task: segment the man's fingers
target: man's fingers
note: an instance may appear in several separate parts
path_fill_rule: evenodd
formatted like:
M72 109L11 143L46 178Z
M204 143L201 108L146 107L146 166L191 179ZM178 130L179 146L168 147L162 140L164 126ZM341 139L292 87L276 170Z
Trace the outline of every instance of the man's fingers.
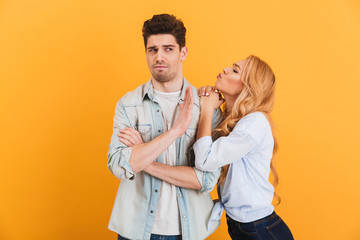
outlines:
M134 138L139 142L143 142L142 138L139 132L136 130L132 128L125 128L128 130L132 133L133 138Z
M120 137L120 138L124 139L128 141L133 145L136 144L135 138L134 140L131 136L125 134L121 134Z
M134 145L135 144L133 144L127 140L121 137L119 139L120 143L121 142L127 146L130 147Z
M192 119L192 113L194 98L193 100L192 89L190 85L187 90L188 90L187 100L186 102L185 109L186 107L187 118L191 117Z
M194 99L192 93L192 89L190 89L190 94L189 98L190 96L189 103L191 108L192 108L194 103Z
M185 89L185 93L184 102L183 102L185 105L188 104L189 100L190 101L192 97L192 88L193 87L189 86Z
M192 87L189 85L185 90L185 96L190 97L188 96L192 96Z
M144 143L144 142L140 134L137 130L136 130L132 128L128 127L124 129L120 129L118 134L117 136L124 139L130 143L132 145L134 145Z
M126 129L121 129L118 131L122 134L124 134L132 136L133 134L130 129L132 128L124 128Z
M184 104L187 109L191 106L193 105L192 87L190 86L189 85L186 89L185 95Z
M120 137L125 139L132 143L132 144L136 144L136 141L133 136L131 132L128 130L121 129L120 131L119 129L120 135Z

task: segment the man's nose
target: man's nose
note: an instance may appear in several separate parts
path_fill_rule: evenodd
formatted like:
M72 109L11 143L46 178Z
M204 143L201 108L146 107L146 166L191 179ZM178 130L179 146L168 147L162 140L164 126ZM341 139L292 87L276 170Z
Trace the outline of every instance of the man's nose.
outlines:
M162 62L164 59L164 55L163 51L159 50L156 55L156 61L158 62Z
M223 71L224 74L228 74L226 73L228 72L226 68L224 68Z

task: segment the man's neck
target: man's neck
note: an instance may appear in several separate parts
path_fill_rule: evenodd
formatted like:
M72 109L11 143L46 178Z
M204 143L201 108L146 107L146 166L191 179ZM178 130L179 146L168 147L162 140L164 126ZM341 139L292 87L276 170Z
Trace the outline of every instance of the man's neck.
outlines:
M152 82L154 89L155 89L161 92L176 92L181 90L183 85L183 78L184 77L180 76L175 78L174 79L167 82L160 82L152 78Z

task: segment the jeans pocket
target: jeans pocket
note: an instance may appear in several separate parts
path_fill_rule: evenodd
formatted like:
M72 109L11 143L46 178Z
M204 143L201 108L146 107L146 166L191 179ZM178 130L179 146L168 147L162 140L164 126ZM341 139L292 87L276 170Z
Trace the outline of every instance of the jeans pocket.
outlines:
M230 235L233 240L258 240L258 235L254 224L252 223L241 223L231 219L231 218L227 216L228 231Z
M266 228L267 230L270 234L275 240L292 240L294 239L290 230L283 220L279 217L279 219L274 223L267 227Z
M237 223L239 229L243 234L251 236L257 235L257 232L254 224L252 223Z

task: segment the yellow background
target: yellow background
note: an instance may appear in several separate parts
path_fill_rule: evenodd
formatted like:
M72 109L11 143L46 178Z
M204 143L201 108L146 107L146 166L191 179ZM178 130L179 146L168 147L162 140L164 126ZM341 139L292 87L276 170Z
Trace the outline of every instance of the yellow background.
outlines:
M184 63L184 76L196 86L213 84L221 69L251 54L258 55L270 64L277 76L277 97L273 116L277 125L280 148L278 153L279 191L284 201L276 210L289 226L297 240L322 239L330 240L347 239L360 239L359 203L360 177L359 115L360 92L360 4L359 0L277 1L262 0L240 1L180 1L50 0L1 0L0 5L0 148L0 239L8 240L23 239L116 239L116 234L108 230L107 226L119 182L108 170L106 156L112 130L112 119L117 100L127 92L148 80L150 76L145 59L141 29L143 22L154 14L166 12L175 14L183 20L187 29L188 57ZM222 225L209 239L229 239L225 220Z

